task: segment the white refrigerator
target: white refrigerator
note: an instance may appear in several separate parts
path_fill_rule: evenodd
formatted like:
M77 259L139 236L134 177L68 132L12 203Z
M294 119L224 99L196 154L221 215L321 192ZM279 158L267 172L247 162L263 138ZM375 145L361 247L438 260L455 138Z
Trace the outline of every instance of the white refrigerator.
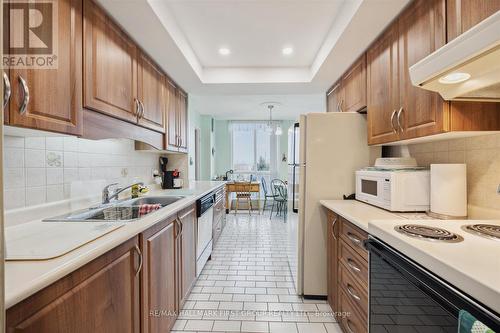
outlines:
M291 184L298 187L298 215L291 216L288 228L290 243L294 247L289 253L290 266L298 294L306 296L327 296L327 218L325 209L320 205L319 201L325 199L342 199L344 195L355 193L355 171L369 165L380 155L380 148L367 146L367 129L366 116L358 113L339 113L310 113L301 116L298 126L300 130L298 151L299 158L298 163L293 163L296 170L294 174L298 179L298 184Z

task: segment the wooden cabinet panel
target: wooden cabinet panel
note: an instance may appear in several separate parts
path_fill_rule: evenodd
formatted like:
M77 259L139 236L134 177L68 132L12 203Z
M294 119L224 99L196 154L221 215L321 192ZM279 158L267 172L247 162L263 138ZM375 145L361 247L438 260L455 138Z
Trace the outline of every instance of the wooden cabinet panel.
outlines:
M368 140L369 144L374 144L398 140L398 134L394 128L394 115L399 104L398 60L397 45L397 24L392 24L370 48L367 52L367 78Z
M342 290L350 301L359 311L363 316L366 323L368 320L368 292L367 287L360 284L358 279L350 273L344 265L339 265L340 285Z
M100 7L90 0L84 0L84 107L88 108L131 122L136 122L136 115L138 108L136 100L137 86L137 76L136 47L132 40L106 15Z
M80 135L82 131L82 12L82 0L64 0L58 2L57 29L58 61L57 69L10 69L10 76L11 89L12 93L9 105L10 110L8 120L9 125L19 126L70 134ZM29 92L29 101L23 114L21 110L25 100L24 88ZM26 85L21 84L23 79Z
M341 94L342 94L343 90L342 91L341 81L340 81L336 83L335 83L331 89L327 92L327 112L340 112L340 103L343 97Z
M178 151L178 135L177 130L178 118L178 114L177 110L178 106L177 99L177 89L175 85L171 81L167 80L166 87L166 91L168 95L167 117L166 130L166 150Z
M368 261L368 251L364 247L363 242L368 239L368 234L364 231L355 226L351 223L343 218L340 218L341 222L340 227L340 235L341 239L345 241L345 243L353 248L363 259L363 260Z
M334 312L339 311L339 291L338 284L339 286L338 263L338 253L339 231L339 216L329 210L327 213L328 226L327 251L327 284L328 294L327 296L328 302Z
M448 104L440 97L438 93L432 92L413 86L409 74L409 67L419 61L445 44L446 40L445 13L445 0L416 0L402 14L399 18L399 51L400 95L401 99L396 116L396 123L402 140L444 132L444 114L447 110Z
M343 332L354 333L368 333L368 327L366 319L356 308L352 303L343 290L340 290L340 311L344 313L348 313L350 315L340 317L340 324L342 328Z
M142 312L142 332L156 333L165 332L169 332L173 326L177 317L178 306L176 295L176 274L177 270L176 253L176 235L179 231L175 226L175 217L173 217L152 227L141 234L141 246L144 258L144 264L141 278L142 292L141 296Z
M368 262L366 261L343 240L339 241L339 262L343 264L346 269L355 277L360 284L364 286L364 287L367 292L368 284Z
M178 258L180 265L179 270L178 282L179 300L180 307L181 309L196 279L196 258L197 223L196 210L194 205L178 213L178 219L181 226L177 247L178 247Z
M7 332L62 333L113 332L136 333L140 331L139 277L136 273L139 268L138 243L135 237L32 296L7 310Z
M165 95L165 86L164 81L166 79L162 71L155 65L153 61L142 52L138 52L138 91L137 95L143 109L142 110L138 117L138 123L143 126L160 132L165 132L165 122L167 107Z
M188 125L187 102L187 95L183 92L179 90L178 97L179 98L178 103L178 118L179 122L178 126L179 144L179 151L183 152L187 152L188 142Z
M448 41L450 41L488 17L500 10L500 0L447 0L447 19Z
M356 112L366 107L366 57L364 53L363 56L355 62L347 72L343 75L342 80L343 98L340 104L340 110L343 112Z

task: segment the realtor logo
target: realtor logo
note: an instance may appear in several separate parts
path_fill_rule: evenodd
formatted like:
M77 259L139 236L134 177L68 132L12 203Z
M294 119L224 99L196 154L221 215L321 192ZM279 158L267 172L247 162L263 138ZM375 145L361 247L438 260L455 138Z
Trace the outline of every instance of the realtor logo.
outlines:
M57 29L58 25L57 14L57 0L9 0L3 2L3 47L4 51L3 62L3 66L7 68L28 69L53 69L57 68Z

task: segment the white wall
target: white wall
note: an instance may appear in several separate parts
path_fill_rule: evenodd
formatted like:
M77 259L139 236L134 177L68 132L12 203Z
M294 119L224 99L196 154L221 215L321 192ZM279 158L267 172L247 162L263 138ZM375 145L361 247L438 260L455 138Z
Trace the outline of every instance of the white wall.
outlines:
M159 169L158 154L134 151L134 141L126 139L115 139L94 141L71 137L56 137L52 136L28 137L4 136L4 169L5 209L17 208L61 200L81 196L85 194L98 194L99 188L88 190L89 181L99 181L103 184L117 182L121 184L128 184L138 179L148 184L153 182L152 169ZM84 193L91 190L93 193Z

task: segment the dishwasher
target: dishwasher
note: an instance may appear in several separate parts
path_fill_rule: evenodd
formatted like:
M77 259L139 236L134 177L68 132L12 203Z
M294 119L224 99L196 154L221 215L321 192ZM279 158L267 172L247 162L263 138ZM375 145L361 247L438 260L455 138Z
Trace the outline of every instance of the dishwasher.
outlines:
M196 204L197 210L197 216L198 220L197 225L197 249L196 276L199 276L210 256L212 251L212 236L213 214L213 207L215 199L213 193L211 193L197 200Z

